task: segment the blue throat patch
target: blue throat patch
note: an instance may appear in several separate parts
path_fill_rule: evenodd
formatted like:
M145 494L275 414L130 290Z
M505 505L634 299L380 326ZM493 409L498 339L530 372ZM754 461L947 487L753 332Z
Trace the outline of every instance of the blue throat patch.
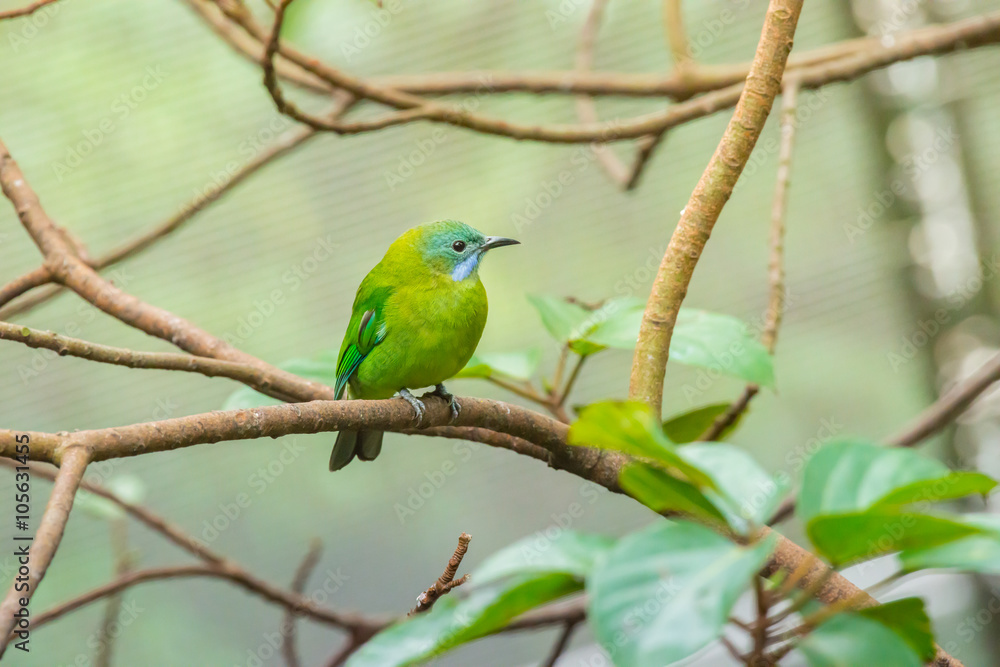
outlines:
M477 268L483 254L483 251L477 251L461 261L456 265L451 274L452 279L457 282L464 280L474 273Z

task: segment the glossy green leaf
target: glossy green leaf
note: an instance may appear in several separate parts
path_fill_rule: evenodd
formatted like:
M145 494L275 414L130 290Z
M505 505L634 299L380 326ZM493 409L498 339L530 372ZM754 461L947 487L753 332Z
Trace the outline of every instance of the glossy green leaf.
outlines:
M870 509L865 511L816 516L807 523L806 532L818 551L834 564L839 566L853 561L911 548L935 546L956 540L972 534L984 532L980 528L943 517L887 510Z
M603 346L621 349L631 349L635 347L645 307L645 303L641 300L633 298L611 299L604 303L602 307L593 312L590 318L591 328L587 336L588 340Z
M919 547L902 551L899 556L904 571L911 572L923 569L952 569L1000 576L1000 516L992 514L972 514L961 516L962 522L981 528L984 532L975 534L944 544L936 546Z
M647 529L623 538L597 566L587 582L590 622L599 641L604 647L615 647L615 663L632 667L662 667L691 655L718 637L727 621L734 603L747 588L772 551L775 540L769 539L748 547L738 545L695 523L662 521Z
M773 358L762 343L750 334L745 324L738 319L730 316L691 309L681 309L671 338L670 357L672 361L713 370L769 388L774 388Z
M909 449L884 447L869 441L857 439L843 439L824 445L809 460L804 471L802 487L797 504L797 514L804 522L820 514L845 513L874 507L891 494L899 493L899 499L914 498L923 493L934 493L935 484L946 480L937 499L942 500L958 496L946 491L968 489L966 482L979 479L968 474L957 475L943 464Z
M672 416L663 423L663 431L672 442L680 444L696 441L705 431L711 427L717 418L726 413L731 404L727 402L708 405L689 411ZM736 429L746 414L745 410L733 424L722 431L716 440L722 440Z
M705 494L724 514L729 525L735 530L743 532L752 524L763 525L770 518L789 490L786 478L776 479L766 472L751 455L741 448L730 444L714 443L694 443L678 449L678 454L689 463L706 472L714 481L718 492L707 489Z
M400 667L421 663L456 646L484 636L505 626L513 618L531 609L581 589L583 585L577 577L564 574L527 574L486 586L472 588L473 584L466 584L472 590L466 591L464 586L439 599L430 611L413 616L391 626L376 635L362 646L346 663L346 667Z
M534 375L540 360L540 350L534 349L510 352L477 354L472 357L465 367L454 377L459 378L488 378L498 374L502 376L519 380L528 380Z
M936 648L930 619L926 612L923 600L915 597L910 597L859 610L856 614L876 621L891 630L906 642L910 647L923 661L928 662L936 655Z
M557 341L564 343L578 337L576 333L579 329L582 322L587 318L589 311L578 304L568 302L564 299L550 295L538 294L540 295L528 295L528 299L538 312L546 329Z
M917 503L935 503L976 494L985 496L996 487L997 482L987 475L976 472L959 471L949 473L942 477L914 482L891 492L875 503L874 507L900 507Z
M648 406L637 402L606 401L589 405L581 411L580 417L570 428L568 438L570 444L594 447L622 452L637 457L648 458L662 465L676 470L698 487L714 486L714 482L705 472L690 464L678 454L677 448L663 435L660 425Z
M844 667L850 665L873 665L899 667L920 667L925 663L909 644L896 633L877 621L854 613L836 614L814 630L799 644L798 649L805 656L812 667Z
M280 368L303 378L324 384L331 387L336 383L336 358L324 353L319 359L291 359L279 365ZM244 409L268 405L277 405L283 402L262 394L251 388L244 386L230 394L223 405L223 410Z
M707 523L723 526L727 525L726 516L694 485L671 475L661 469L639 462L625 465L619 476L619 483L626 492L654 511L659 512L673 511L679 512Z
M596 561L603 557L615 543L615 539L601 535L581 533L575 531L553 528L551 537L548 531L540 531L517 542L493 554L472 572L471 580L479 586L511 576L517 576L528 573L558 573L570 575L582 581L589 575Z

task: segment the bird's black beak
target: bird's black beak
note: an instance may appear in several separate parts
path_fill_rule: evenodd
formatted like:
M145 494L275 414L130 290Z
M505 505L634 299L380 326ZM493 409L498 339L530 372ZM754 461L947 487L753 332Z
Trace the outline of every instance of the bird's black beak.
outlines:
M499 247L520 244L520 242L511 238L488 236L485 243L481 246L483 250L487 250Z

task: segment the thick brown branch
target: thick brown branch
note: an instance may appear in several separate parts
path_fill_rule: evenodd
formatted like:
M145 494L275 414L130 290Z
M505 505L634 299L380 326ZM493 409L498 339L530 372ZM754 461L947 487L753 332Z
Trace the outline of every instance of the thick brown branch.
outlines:
M26 589L22 589L16 578L0 606L0 658L5 651L15 629L26 630L26 625L22 627L18 620L21 616L19 612L26 607L43 579L61 540L79 486L88 463L88 453L85 448L75 447L68 450L62 458L62 464L37 530L32 539L18 543L17 548L27 552L27 556L19 556L20 565L25 565L26 575L22 583L26 583Z
M742 95L720 143L691 196L671 239L654 283L643 318L633 362L629 396L651 406L658 415L661 409L664 375L673 328L696 265L715 224L756 143L779 89L802 4L802 0L770 0L760 42Z
M334 390L319 383L307 381L270 365L237 349L168 311L147 304L124 292L101 277L72 251L64 236L47 216L34 192L27 183L23 174L4 144L0 141L0 187L13 204L23 225L43 253L45 264L55 280L68 287L98 308L129 325L168 341L192 354L240 363L257 368L265 374L265 384L259 391L283 400L306 400L318 398L332 398Z

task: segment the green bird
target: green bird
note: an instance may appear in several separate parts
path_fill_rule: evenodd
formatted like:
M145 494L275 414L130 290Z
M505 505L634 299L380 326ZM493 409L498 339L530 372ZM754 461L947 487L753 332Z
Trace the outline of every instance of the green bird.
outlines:
M488 249L520 243L514 239L487 236L459 221L443 220L414 227L393 242L382 259L360 283L339 355L335 391L336 399L341 399L349 386L351 399L385 399L397 393L414 408L418 425L422 420L426 406L408 390L435 385L434 393L449 402L454 420L461 408L442 383L460 371L473 355L485 326L488 308L487 295L477 271ZM331 472L345 467L355 456L364 461L374 460L381 450L383 433L378 431L340 431L329 462Z

